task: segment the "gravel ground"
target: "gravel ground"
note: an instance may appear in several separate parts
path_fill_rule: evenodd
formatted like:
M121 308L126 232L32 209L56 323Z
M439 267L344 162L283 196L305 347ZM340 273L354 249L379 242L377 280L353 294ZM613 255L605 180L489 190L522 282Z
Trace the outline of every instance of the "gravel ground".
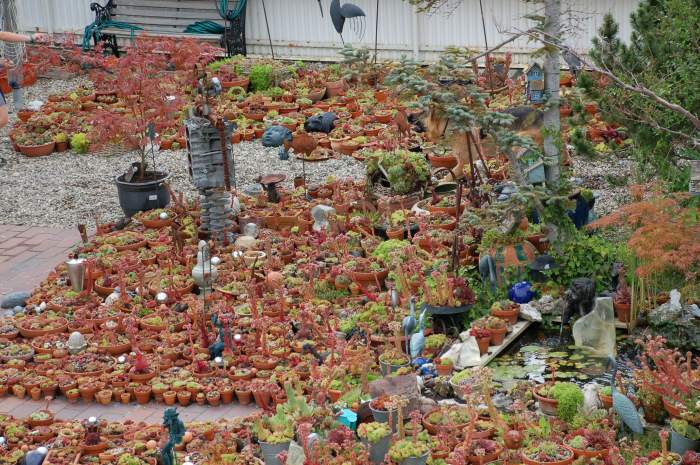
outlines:
M125 168L138 159L138 154L114 147L102 152L80 155L69 152L38 158L28 158L12 150L5 127L0 134L0 223L74 228L79 223L93 224L96 213L104 221L115 220L121 217L114 178L124 172ZM601 217L629 200L627 184L631 174L633 161L612 155L599 155L594 158L572 157L573 176L582 180L582 185L599 193L596 210ZM242 188L253 183L257 176L274 173L286 174L285 186L290 187L294 176L302 174L302 162L292 157L287 161L279 161L276 148L263 148L259 142L245 142L235 146L237 185ZM309 184L322 181L329 175L340 177L362 177L364 172L363 164L349 157L344 157L317 163L306 163L307 180ZM181 151L162 151L156 155L157 167L169 171L171 185L191 198L196 194L188 176L186 153ZM50 94L66 92L80 85L91 85L85 78L75 78L67 80L41 79L37 84L25 90L25 102L36 100L45 101ZM11 96L7 97L13 111Z
M590 189L598 195L595 207L595 211L600 217L615 211L622 204L629 203L631 199L628 185L631 180L634 161L628 158L620 158L613 154L599 154L592 158L573 156L571 159L573 176L581 180L583 187Z
M115 220L121 217L114 178L123 173L132 162L139 159L138 153L114 147L99 153L81 155L70 152L55 153L47 157L29 158L13 151L5 129L0 134L0 157L6 161L0 164L0 223L74 228L79 223L93 224L95 215L99 214L102 221ZM263 148L260 142L244 142L233 147L236 162L237 184L241 189L253 183L258 176L275 173L285 174L287 179L283 185L291 188L294 176L302 174L302 162L293 157L286 161L279 161L277 148ZM349 157L344 157L316 163L306 163L307 184L324 181L330 174L336 177L361 177L364 173L363 164ZM185 150L173 151L162 151L156 155L157 168L166 170L171 174L170 183L176 191L184 192L190 198L197 194L187 173L187 159ZM84 82L81 78L66 81L54 80L41 80L34 86L26 90L25 101L44 100L50 94L69 90Z

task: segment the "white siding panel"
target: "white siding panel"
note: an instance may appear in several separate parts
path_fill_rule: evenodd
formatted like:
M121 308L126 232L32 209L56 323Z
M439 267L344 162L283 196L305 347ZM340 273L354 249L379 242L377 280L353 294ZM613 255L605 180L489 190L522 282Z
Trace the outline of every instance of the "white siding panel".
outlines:
M416 40L420 59L431 60L447 46L454 45L484 51L484 36L478 0L464 0L451 16L419 14L414 28L414 11L407 2L400 0L379 0L378 48L382 59L395 59L403 55L412 56ZM291 59L337 60L342 43L332 24L329 14L330 0L322 0L325 16L321 18L317 0L265 0L268 23L276 57ZM627 39L630 33L629 16L635 9L640 0L563 0L564 23L577 26L576 31L564 39L567 44L582 52L588 50L605 13L611 12L619 23L622 38ZM56 32L81 32L85 26L93 21L94 16L89 7L93 0L16 0L20 24L24 30L52 30ZM532 24L524 16L542 7L519 0L483 0L488 45L492 46L508 38L507 32L525 29ZM250 54L270 56L270 51L262 0L248 0L246 34ZM344 40L354 45L374 47L377 0L341 0L354 2L366 12L364 36L360 40L346 23ZM528 54L537 49L537 44L522 37L503 49L514 53L514 64L526 64L529 59ZM103 5L107 0L99 0Z

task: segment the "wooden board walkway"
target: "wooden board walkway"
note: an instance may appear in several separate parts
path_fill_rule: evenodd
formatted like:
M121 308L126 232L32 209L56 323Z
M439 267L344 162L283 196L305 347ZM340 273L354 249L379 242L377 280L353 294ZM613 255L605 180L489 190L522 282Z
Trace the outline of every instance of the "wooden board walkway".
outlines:
M481 357L479 364L472 366L485 366L500 354L528 328L533 322L523 320L519 320L506 335L502 344L497 346L490 346L488 352Z

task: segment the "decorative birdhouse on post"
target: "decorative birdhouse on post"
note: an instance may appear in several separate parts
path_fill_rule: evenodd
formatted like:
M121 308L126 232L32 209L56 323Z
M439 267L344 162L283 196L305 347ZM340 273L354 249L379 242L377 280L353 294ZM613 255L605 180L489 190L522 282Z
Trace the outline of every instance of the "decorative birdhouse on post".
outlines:
M525 70L526 80L526 99L531 103L538 104L543 102L544 92L544 72L542 67L537 63L533 63Z

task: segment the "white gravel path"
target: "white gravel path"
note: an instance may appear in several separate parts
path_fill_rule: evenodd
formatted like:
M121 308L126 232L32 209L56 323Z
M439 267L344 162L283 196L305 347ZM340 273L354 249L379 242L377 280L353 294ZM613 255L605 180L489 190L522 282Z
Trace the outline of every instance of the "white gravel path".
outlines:
M122 173L133 162L139 160L137 152L130 152L114 147L100 153L91 153L83 155L67 152L61 154L55 153L47 157L29 158L13 151L5 128L0 135L0 157L6 161L0 167L0 223L74 228L79 223L93 224L95 215L99 214L102 220L115 220L121 217L114 178ZM273 173L281 173L287 176L286 186L291 187L294 176L302 174L302 162L292 157L286 161L279 160L277 148L263 148L260 142L245 142L235 146L237 185L241 188L252 183L258 176ZM317 163L306 163L307 183L311 184L324 181L330 174L336 177L360 177L364 175L364 165L349 157L344 157ZM170 181L175 190L183 192L190 198L197 194L188 176L186 151L164 151L157 154L156 163L159 169L165 168L171 175ZM80 84L83 79L73 79L68 81L41 80L25 92L25 100L44 99L51 93L64 92Z
M80 155L69 152L31 159L12 150L5 127L0 133L0 159L0 224L21 224L73 228L79 223L93 224L95 215L99 214L102 220L117 220L121 215L114 178L119 175L134 161L138 160L137 152L128 152L116 147L104 152ZM592 159L575 156L571 158L573 176L583 179L583 186L598 192L600 196L595 208L599 215L611 212L621 204L629 201L628 186L610 185L610 175L619 179L631 179L633 160L617 158L613 155L599 155ZM289 161L279 161L276 148L263 148L259 141L235 145L237 176L239 189L249 184L262 174L281 173L287 176L286 186L290 186L294 176L302 173L302 162L291 157ZM363 164L346 156L319 163L306 163L307 180L309 184L324 181L328 176L360 178L365 174ZM166 169L171 175L170 181L173 187L192 198L196 193L189 179L185 150L160 152L156 158L158 167ZM84 77L66 80L40 79L38 83L25 90L25 102L36 100L45 101L49 94L66 92L80 85L90 84ZM13 111L11 96L7 98Z

